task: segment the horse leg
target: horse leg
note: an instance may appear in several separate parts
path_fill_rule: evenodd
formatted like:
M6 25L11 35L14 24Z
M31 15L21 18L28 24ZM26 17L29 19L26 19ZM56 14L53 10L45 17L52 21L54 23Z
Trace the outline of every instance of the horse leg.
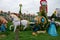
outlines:
M9 29L11 30L11 27L15 25L11 25Z
M15 24L14 31L15 33L17 26Z
M23 29L24 31L27 27L27 26L26 24Z

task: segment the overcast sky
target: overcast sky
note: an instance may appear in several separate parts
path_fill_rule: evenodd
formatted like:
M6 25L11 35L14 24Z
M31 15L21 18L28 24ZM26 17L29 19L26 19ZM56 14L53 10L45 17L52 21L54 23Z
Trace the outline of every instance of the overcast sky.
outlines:
M19 5L21 2L23 6L22 7L22 13L25 13L23 12L28 13L30 13L37 14L35 13L39 11L40 2L39 4L40 0L0 0L0 10L6 11L7 13L7 11L16 12L18 13L19 11ZM60 8L60 1L58 0L47 0L48 8L48 16L52 15L53 11L57 8Z

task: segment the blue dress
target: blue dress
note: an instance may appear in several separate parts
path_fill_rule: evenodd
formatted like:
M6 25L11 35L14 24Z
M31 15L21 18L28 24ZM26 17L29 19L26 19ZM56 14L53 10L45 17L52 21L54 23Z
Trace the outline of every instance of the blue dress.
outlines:
M5 25L3 23L1 26L1 31L6 31Z
M56 26L54 22L51 22L48 30L48 34L50 34L52 36L57 36L58 35L56 30Z

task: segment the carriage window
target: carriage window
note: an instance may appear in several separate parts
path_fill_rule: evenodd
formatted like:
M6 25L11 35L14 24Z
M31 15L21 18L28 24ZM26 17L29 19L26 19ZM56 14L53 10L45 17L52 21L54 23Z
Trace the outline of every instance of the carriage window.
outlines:
M41 22L44 22L46 20L43 18L42 17Z

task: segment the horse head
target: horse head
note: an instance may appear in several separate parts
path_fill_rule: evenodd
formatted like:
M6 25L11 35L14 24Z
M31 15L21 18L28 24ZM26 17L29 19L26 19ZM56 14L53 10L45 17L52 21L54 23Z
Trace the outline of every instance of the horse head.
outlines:
M12 14L10 14L10 17L12 21L20 20L16 15Z

